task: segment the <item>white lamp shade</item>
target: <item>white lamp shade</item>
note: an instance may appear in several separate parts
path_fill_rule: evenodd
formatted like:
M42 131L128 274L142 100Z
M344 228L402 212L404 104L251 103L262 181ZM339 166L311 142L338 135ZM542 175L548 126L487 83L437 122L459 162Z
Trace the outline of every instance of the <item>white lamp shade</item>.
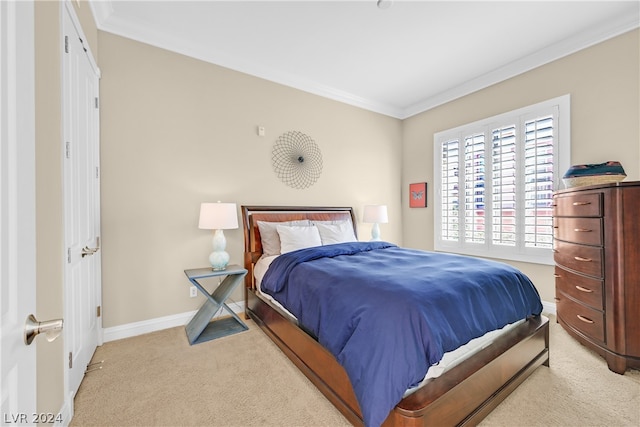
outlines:
M368 223L388 223L387 206L385 205L365 205L363 215L363 222Z
M201 206L199 220L199 229L213 229L217 230L224 229L234 229L238 228L238 221L236 203L219 203L202 203Z

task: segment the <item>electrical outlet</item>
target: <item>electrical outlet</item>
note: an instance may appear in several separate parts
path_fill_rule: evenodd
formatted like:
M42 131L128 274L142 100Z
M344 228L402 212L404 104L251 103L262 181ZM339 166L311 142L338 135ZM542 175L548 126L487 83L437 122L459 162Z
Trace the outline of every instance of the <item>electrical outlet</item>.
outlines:
M197 296L197 288L195 286L191 286L190 289L190 297L192 298Z

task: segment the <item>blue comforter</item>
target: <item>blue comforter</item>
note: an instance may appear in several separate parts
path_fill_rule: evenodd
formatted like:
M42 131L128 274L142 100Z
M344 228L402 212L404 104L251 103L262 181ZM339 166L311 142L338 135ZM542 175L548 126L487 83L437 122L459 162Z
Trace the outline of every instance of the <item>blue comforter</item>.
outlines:
M481 259L448 254L405 249L386 242L353 242L304 249L281 255L273 261L263 278L261 289L272 296L298 318L300 324L314 334L320 343L332 353L347 372L359 403L366 426L380 426L409 387L417 385L424 377L429 367L439 362L445 352L451 351L475 338L513 322L541 313L542 306L537 290L525 275L509 265Z

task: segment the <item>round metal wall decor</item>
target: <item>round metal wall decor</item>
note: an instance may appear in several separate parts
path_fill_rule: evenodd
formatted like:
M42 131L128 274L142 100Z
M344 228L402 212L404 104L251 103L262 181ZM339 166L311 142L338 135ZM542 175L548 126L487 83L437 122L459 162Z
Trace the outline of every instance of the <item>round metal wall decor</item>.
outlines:
M291 187L298 189L303 189L309 187L315 183L321 175L322 169L322 155L318 146L312 138L302 132L296 131L288 131L281 135L275 143L272 152L272 160L274 171L282 182Z

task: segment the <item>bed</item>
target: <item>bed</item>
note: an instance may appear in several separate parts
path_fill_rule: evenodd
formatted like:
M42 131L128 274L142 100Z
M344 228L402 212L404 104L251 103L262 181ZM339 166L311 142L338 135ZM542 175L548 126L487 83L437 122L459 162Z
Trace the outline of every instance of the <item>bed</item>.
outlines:
M387 426L476 425L538 367L549 363L549 320L539 314L516 322L493 337L491 343L481 345L468 356L437 376L423 379L419 387L408 389L381 424ZM362 411L359 402L362 397L357 387L353 387L346 369L337 360L333 353L319 343L317 332L306 327L287 309L256 287L256 278L260 264L273 249L263 247L260 227L264 235L273 232L275 224L282 224L281 230L307 224L348 224L356 235L354 209L342 207L242 206L245 251L244 262L249 273L245 276L245 308L247 318L253 319L274 342L344 416L354 425L376 425L380 422L367 422L370 410ZM386 246L380 250L397 250ZM372 245L353 243L358 247ZM340 248L346 245L338 244L333 246ZM272 229L264 228L268 224ZM296 254L305 250L287 254Z

